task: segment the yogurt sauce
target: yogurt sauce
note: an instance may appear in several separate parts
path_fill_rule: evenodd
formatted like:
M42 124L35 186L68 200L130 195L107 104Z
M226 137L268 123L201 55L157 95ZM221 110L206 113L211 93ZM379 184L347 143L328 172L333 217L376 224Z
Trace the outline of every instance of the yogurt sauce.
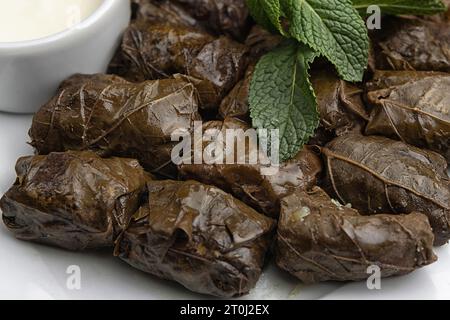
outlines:
M63 31L79 23L91 15L101 4L105 0L0 0L0 42L17 42L37 39L49 36Z

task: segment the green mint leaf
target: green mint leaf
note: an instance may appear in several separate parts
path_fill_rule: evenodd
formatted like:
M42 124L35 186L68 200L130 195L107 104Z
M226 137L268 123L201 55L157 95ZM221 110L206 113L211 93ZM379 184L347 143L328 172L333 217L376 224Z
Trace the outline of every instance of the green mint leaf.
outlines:
M270 31L274 31L275 30L273 25L267 14L261 4L264 0L246 0L246 3L251 15L255 21L266 29Z
M247 6L249 9L252 16L256 22L264 27L269 30L276 30L283 34L285 33L281 25L280 19L282 15L281 11L281 7L280 0L246 0Z
M279 129L281 162L293 158L314 133L320 123L316 98L309 79L309 66L319 54L308 47L288 39L283 45L262 57L256 67L251 83L249 97L250 109L254 127L261 129Z
M282 10L289 22L289 31L290 35L299 41L308 45L313 49L319 52L335 65L338 72L344 80L351 81L362 81L364 72L368 64L369 42L367 31L365 24L357 10L353 8L350 0L281 0Z
M353 4L353 7L363 14L367 14L367 8L372 5L376 5L380 7L382 13L386 14L399 15L430 15L446 11L447 7L439 0L420 0L422 1L414 0L352 0Z

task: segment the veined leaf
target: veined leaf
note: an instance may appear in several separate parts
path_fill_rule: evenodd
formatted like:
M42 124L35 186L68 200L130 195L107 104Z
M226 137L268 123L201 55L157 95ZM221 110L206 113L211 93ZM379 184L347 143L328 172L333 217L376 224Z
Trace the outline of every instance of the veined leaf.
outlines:
M353 8L350 0L281 0L282 10L286 16L289 22L289 31L290 35L299 41L308 45L313 49L319 52L335 65L338 72L344 80L351 81L361 81L368 63L369 41L366 27L357 10Z
M293 41L286 41L282 46L262 57L255 69L251 83L249 97L250 109L254 127L261 129L279 129L280 145L280 160L287 160L295 156L298 152L314 133L319 124L319 117L316 99L308 74L309 66L319 54L307 46Z
M284 34L284 31L281 25L280 19L282 15L281 11L281 7L280 0L246 0L248 6L250 10L252 16L256 22L264 27L269 30L276 30L282 34Z

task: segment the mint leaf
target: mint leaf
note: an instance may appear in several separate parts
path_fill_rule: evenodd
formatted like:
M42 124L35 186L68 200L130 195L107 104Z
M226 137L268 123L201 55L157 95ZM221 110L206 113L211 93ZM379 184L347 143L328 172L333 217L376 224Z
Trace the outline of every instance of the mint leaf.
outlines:
M281 0L282 10L286 16L289 22L289 31L290 35L299 41L308 45L313 49L319 52L335 65L337 70L343 79L349 81L362 81L364 72L368 63L369 41L366 27L357 10L353 8L350 0Z
M256 22L264 27L269 30L274 30L274 28L282 34L284 34L284 31L281 25L280 19L282 15L281 11L281 7L280 0L246 0L247 6L249 9L252 16Z
M319 117L316 98L309 79L309 66L319 54L305 45L290 41L286 41L282 46L262 57L257 65L251 81L249 97L250 108L253 125L259 129L279 129L280 143L280 160L284 161L293 158L314 133L319 124Z
M246 0L246 4L249 9L251 15L256 22L263 27L268 30L273 31L275 30L271 20L265 11L261 4L261 3L265 1L266 0Z
M353 4L353 7L365 15L367 12L367 8L372 5L378 5L381 9L382 13L386 14L399 15L430 15L446 11L446 6L439 0L423 0L419 1L415 0L352 0Z

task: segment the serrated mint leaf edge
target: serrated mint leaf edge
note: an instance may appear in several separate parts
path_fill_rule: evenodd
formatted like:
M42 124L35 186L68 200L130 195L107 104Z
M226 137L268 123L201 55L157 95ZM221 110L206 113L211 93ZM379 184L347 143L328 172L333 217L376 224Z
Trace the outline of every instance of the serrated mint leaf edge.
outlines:
M326 57L336 68L341 77L346 81L355 82L359 82L363 80L364 73L367 68L369 57L369 39L366 25L356 9L354 9L351 0L332 0L330 1L341 2L341 6L345 5L350 10L353 17L352 21L359 22L358 30L359 28L361 33L350 40L357 43L357 47L360 47L363 55L363 59L355 58L360 61L356 65L350 61L352 56L354 56L354 52L346 52L335 33L326 22L330 19L325 19L318 14L316 9L306 0L283 0L282 10L288 17L291 16L291 24L290 31L291 36L301 42L306 44ZM334 46L331 45L326 48L317 44L318 41L310 38L321 38L317 34L310 37L303 32L301 27L295 25L295 19L292 19L294 17L301 21L297 12L302 10L293 10L293 6L288 4L293 4L301 6L305 4L313 14L318 17L323 29L328 30L328 35L333 40ZM340 58L331 55L336 48L340 49L346 60L344 68ZM295 27L299 32L294 32ZM331 19L329 23L335 23Z

